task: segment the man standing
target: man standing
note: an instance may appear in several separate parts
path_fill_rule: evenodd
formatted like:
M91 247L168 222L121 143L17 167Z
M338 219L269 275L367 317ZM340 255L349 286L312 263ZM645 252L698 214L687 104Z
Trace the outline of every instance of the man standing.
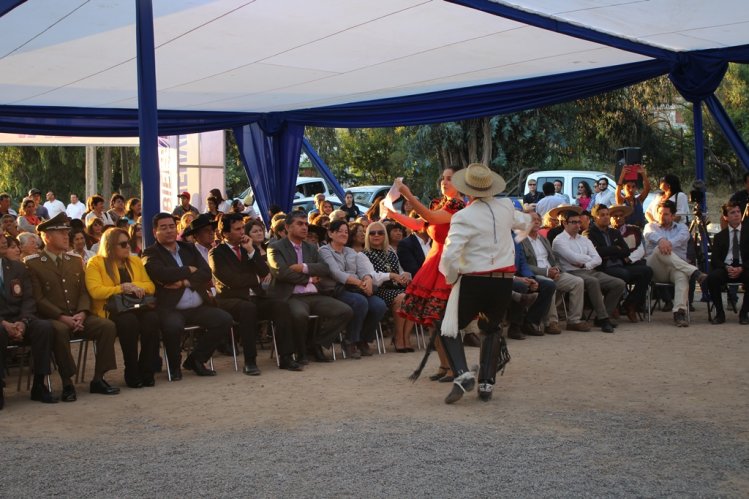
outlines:
M555 194L558 196L563 198L565 204L570 204L570 200L569 196L563 193L563 182L558 179L553 182L555 190Z
M11 208L11 198L9 194L5 193L0 193L0 215L11 215L16 218L19 214Z
M86 210L85 204L80 202L76 194L70 194L70 204L67 205L66 212L67 216L72 219L82 219L83 216Z
M217 291L217 301L220 307L230 313L239 324L237 328L241 335L244 352L245 364L243 372L247 375L261 375L256 362L256 348L258 325L258 320L272 320L274 324L275 338L279 356L279 368L294 371L301 371L303 367L293 359L294 343L289 305L284 301L267 297L259 282L270 272L267 264L253 245L249 237L245 235L242 215L230 214L221 218L220 229L224 241L209 251L209 261L213 274Z
M598 204L602 204L608 207L609 206L616 204L615 197L615 192L608 190L608 180L605 176L598 179L596 184L597 190L590 202L590 206L594 206Z
M211 282L211 271L208 265L193 244L178 241L175 221L172 215L164 212L155 215L153 219L153 231L156 242L144 250L143 257L147 272L156 285L156 295L163 339L166 350L171 381L182 380L180 365L180 340L186 325L197 325L206 330L198 336L197 343L182 365L186 369L194 371L197 376L215 376L216 372L205 367L204 363L209 360L221 339L229 336L229 329L232 325L232 317L226 312L209 304L212 298L209 293Z
M190 193L185 191L181 193L178 197L180 204L173 210L172 214L176 216L181 217L186 213L193 213L196 217L200 214L197 208L190 204L191 197Z
M594 325L601 328L602 332L613 333L615 325L611 322L609 318L619 301L625 289L625 283L621 279L593 270L601 264L602 260L591 241L579 234L580 215L572 211L566 211L562 216L564 230L554 241L552 245L553 251L559 260L561 269L583 279L586 293L594 309L596 316Z
M746 239L749 231L743 231L742 212L738 203L730 201L722 207L723 216L729 226L721 231L714 237L711 259L712 270L707 277L707 284L715 309L715 316L711 319L712 324L721 324L725 322L725 316L722 297L722 287L729 283L742 283L745 289L749 289L749 243ZM739 316L739 324L749 324L749 301L745 293Z
M37 188L33 188L28 191L28 197L33 199L37 208L36 209L36 215L40 218L44 220L50 219L50 215L47 209L41 201L41 191Z
M109 395L117 394L121 390L108 384L103 377L105 373L117 368L114 348L116 328L112 321L90 314L91 299L85 286L84 268L80 257L68 254L70 225L66 214L60 213L54 218L38 225L37 229L41 234L45 247L40 254L27 257L25 262L30 272L34 296L40 316L50 320L55 331L53 349L63 386L61 400L70 403L78 398L71 378L77 370L70 349L70 341L73 336L96 340L96 360L94 376L90 384L90 392Z
M62 213L66 211L65 205L60 201L56 199L54 192L48 191L46 194L46 201L43 206L47 209L50 218L54 218L57 214Z
M537 180L529 179L527 183L529 190L529 192L523 196L523 210L527 212L535 211L536 205L545 195L537 190Z
M542 187L544 196L536 205L536 212L543 218L546 213L552 209L564 203L564 198L555 194L554 184L550 182L545 182Z
M27 269L21 263L7 259L8 244L6 237L0 237L0 410L4 405L3 388L4 384L6 349L9 343L31 345L33 359L34 375L31 391L31 399L45 403L55 403L59 401L47 390L44 384L45 377L50 374L50 362L53 327L49 321L38 319L35 315L36 309L31 282Z
M313 338L312 351L317 361L324 362L330 361L324 353L321 347L330 345L334 337L344 330L353 315L351 307L332 297L319 294L317 286L321 277L329 275L329 267L320 257L317 248L306 241L308 230L308 225L305 212L293 211L284 219L288 237L272 242L268 248L268 263L273 277L269 291L271 297L288 301L296 344L297 359L305 359L307 351L306 338L310 314L319 317L320 322Z
M528 266L538 279L552 279L556 285L557 292L569 294L569 307L567 311L566 330L588 332L591 326L586 322L581 320L584 302L584 283L582 279L567 272L563 272L558 264L550 243L538 233L541 226L541 217L536 213L531 213L532 225L528 237L521 242ZM556 334L560 332L555 296L550 307L546 318L547 326L546 331L550 334Z
M501 323L511 299L512 287L515 270L515 253L511 230L527 231L530 227L530 216L515 210L511 200L493 197L505 189L505 180L483 164L475 163L453 174L452 183L458 190L473 200L469 206L453 215L439 267L447 282L453 285L442 326L442 340L455 377L452 389L444 401L448 404L454 403L475 386L475 375L468 369L465 354L458 332L479 316L478 326L485 334L481 347L479 375L479 398L485 402L491 399L496 373L509 359L501 332Z
M647 259L647 265L653 270L654 280L658 282L673 283L675 287L675 295L673 308L674 322L677 327L689 327L686 315L688 303L689 282L692 277L696 278L701 285L707 277L695 267L686 262L689 237L689 232L685 224L673 222L676 211L676 204L672 201L668 200L661 203L657 210L657 222L647 223L643 235L646 242L646 250L649 255Z
M631 322L638 322L638 311L644 304L647 290L654 272L646 265L634 264L629 260L630 250L619 231L610 227L610 217L609 210L606 206L600 204L593 206L592 213L595 221L584 234L592 242L603 261L597 269L611 276L619 278L628 284L633 284L634 288L628 295L623 304L628 318Z

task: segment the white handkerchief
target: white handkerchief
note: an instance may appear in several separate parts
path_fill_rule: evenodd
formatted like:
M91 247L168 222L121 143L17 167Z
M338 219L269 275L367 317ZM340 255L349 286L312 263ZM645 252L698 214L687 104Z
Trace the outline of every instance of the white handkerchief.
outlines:
M385 197L383 201L384 206L388 209L393 212L399 211L395 208L393 203L401 197L401 194L394 183ZM399 176L396 181L400 180L402 182L403 178Z

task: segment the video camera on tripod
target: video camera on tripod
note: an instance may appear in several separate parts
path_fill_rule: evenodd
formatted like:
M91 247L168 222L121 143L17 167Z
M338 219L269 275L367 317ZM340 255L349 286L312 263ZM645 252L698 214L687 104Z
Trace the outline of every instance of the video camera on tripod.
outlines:
M706 187L704 181L700 180L695 180L692 185L692 189L689 194L689 200L692 205L693 214L695 218L704 222L703 205L704 207L706 196L705 197Z

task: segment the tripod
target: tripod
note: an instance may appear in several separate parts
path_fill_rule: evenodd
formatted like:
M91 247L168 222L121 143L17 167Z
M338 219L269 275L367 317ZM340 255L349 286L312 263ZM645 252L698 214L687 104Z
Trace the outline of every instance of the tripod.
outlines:
M707 229L708 221L702 212L700 203L694 203L693 210L693 218L689 227L689 232L694 244L695 254L695 262L697 267L705 273L709 273L709 263L708 256L711 250L711 243Z

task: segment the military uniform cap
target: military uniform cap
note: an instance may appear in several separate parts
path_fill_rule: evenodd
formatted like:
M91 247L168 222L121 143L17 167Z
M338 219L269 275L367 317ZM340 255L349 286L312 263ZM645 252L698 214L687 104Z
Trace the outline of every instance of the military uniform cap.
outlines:
M54 217L37 225L37 232L43 232L55 230L70 230L70 220L63 211Z

